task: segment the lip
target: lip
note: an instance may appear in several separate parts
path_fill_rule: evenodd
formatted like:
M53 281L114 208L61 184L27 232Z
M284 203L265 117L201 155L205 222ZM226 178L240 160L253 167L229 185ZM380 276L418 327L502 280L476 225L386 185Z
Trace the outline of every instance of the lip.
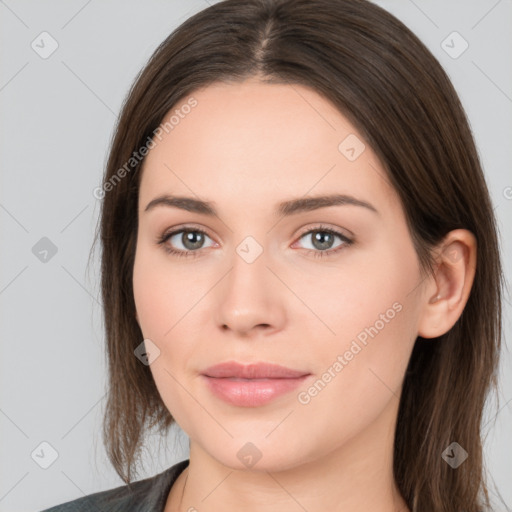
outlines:
M300 385L311 373L304 371L296 370L275 364L260 362L245 365L234 361L228 361L210 367L203 371L201 375L211 392L219 398L233 405L245 407L256 407L268 403L277 397L291 391Z
M296 378L309 374L310 372L291 369L277 364L261 362L257 363L242 364L235 361L228 361L210 367L203 371L202 374L210 377L219 378L261 379Z

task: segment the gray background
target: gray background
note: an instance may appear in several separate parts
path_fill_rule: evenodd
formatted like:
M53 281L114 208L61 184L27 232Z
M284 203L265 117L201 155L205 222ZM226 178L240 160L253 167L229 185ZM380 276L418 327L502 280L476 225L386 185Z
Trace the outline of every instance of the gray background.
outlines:
M190 15L208 6L205 1L62 0L32 1L0 0L1 51L0 98L1 161L0 216L1 235L0 294L1 355L0 360L0 511L36 511L77 497L123 484L107 462L100 435L105 389L105 371L97 251L89 274L85 269L100 206L91 191L99 185L115 120L130 83L159 43ZM507 282L511 277L512 159L512 77L511 38L512 4L510 0L448 1L392 0L376 2L400 18L425 42L450 75L470 118L500 225ZM506 345L502 357L499 400L489 402L485 456L488 469L509 508L512 504L512 457L512 364L510 354L511 302L506 296L504 322ZM142 477L151 476L188 456L188 439L179 429L174 428L157 458L158 438L150 438ZM45 236L58 251L54 254L34 253ZM59 46L47 59L40 56L51 49L52 39L39 35L46 30ZM51 463L53 450L59 455L46 470L39 466ZM466 40L468 49L458 56ZM462 36L449 36L455 30Z

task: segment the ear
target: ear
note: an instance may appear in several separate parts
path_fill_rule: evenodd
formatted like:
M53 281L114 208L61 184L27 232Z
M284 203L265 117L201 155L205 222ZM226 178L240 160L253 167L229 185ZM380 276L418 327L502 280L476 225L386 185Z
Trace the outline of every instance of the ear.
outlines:
M476 264L476 240L474 236L469 230L457 229L448 233L436 250L436 262L434 266L434 273L430 278L425 289L424 300L418 326L418 335L424 338L433 338L443 335L451 329L461 315L469 296L474 279Z

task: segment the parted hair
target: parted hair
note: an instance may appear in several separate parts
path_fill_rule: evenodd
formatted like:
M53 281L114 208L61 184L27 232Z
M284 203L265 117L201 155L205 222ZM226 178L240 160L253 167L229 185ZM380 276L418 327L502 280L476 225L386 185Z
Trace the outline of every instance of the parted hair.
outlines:
M198 89L220 81L235 83L254 77L269 83L299 84L309 87L330 101L357 129L377 155L400 198L422 270L427 274L433 270L434 249L449 231L459 228L469 229L477 239L476 272L469 299L458 321L447 333L432 340L417 337L404 379L395 431L393 469L398 488L412 512L481 512L491 507L484 466L482 445L484 405L491 389L497 387L497 370L501 339L501 303L503 283L496 220L470 126L455 89L437 59L405 25L381 7L364 0L223 0L189 17L160 44L136 78L125 99L114 132L103 179L104 189L96 238L101 240L101 279L108 376L103 438L111 464L126 484L132 483L147 430L155 428L163 435L175 421L161 399L148 366L140 363L133 351L144 339L136 318L132 283L138 224L138 194L143 160L133 163L113 187L111 181L149 139L171 109ZM455 470L440 455L454 440L468 452L468 458Z

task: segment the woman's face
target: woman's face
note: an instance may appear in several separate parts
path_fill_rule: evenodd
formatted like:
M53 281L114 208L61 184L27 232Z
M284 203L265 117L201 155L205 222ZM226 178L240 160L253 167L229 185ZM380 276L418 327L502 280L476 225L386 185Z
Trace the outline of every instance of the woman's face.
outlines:
M253 80L238 84L214 84L195 93L194 108L182 108L190 98L173 108L172 130L163 130L145 159L139 197L139 224L133 281L137 318L152 359L150 369L165 405L195 446L226 466L241 469L260 457L257 468L271 470L290 468L342 449L372 433L385 432L391 440L403 377L418 330L425 295L419 265L399 199L372 149L338 110L314 91L300 85L268 85ZM203 373L211 366L228 361L246 364L264 362L285 366L306 375L298 380L245 381L207 377ZM215 215L190 208L191 203L147 205L164 195L208 202ZM309 203L313 197L349 196L343 201ZM163 244L157 241L174 232ZM287 391L276 393L282 383Z

